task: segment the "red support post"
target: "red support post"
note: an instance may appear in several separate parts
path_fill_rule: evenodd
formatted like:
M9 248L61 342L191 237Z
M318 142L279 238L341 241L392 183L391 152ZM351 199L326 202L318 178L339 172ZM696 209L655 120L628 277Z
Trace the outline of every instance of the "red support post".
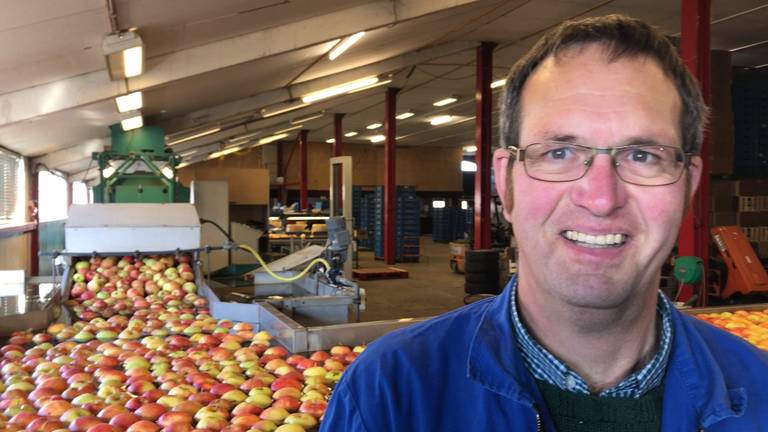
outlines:
M342 173L341 166L334 166L332 183L334 196L333 200L335 208L333 214L340 215L343 213L343 207L342 178ZM332 145L332 157L343 156L343 124L342 122L344 115L343 113L334 113L334 141ZM352 215L345 215L346 217L350 217Z
M279 141L276 143L277 149L277 177L282 178L282 182L279 186L278 194L279 200L284 206L286 203L287 197L286 188L285 167L283 162L284 156L284 146L283 142Z
M308 130L301 130L298 135L299 156L300 162L300 210L304 210L308 209L308 184L307 161L307 142Z
M334 141L332 147L332 157L343 156L343 131L342 120L345 114L341 113L335 113L334 116Z
M680 54L686 66L698 81L705 101L709 106L710 100L710 17L711 5L710 0L682 0L681 19ZM710 146L708 133L706 129L700 155L702 160L702 175L698 190L683 220L678 237L678 256L696 256L702 259L704 263L704 275L707 275L709 252L709 223L708 219L709 205L709 179L710 173L709 162ZM690 287L684 286L679 295L679 301L687 301L693 294ZM704 305L706 301L706 276L699 298L699 304Z
M32 169L27 172L31 172L30 178L29 192L30 200L34 203L34 207L28 208L28 220L29 220L35 223L35 227L30 233L30 276L39 276L39 259L38 255L39 251L39 214L37 210L39 209L39 173ZM33 168L31 163L29 168Z
M475 174L474 215L474 249L487 249L491 247L491 225L490 212L491 186L490 188L492 163L491 156L492 134L492 94L491 89L493 53L496 44L491 42L482 42L476 52L476 89L475 93L476 109L475 135L477 148L476 155L477 170Z
M384 128L385 132L384 160L385 164L384 183L384 260L386 264L390 265L395 263L395 248L396 198L396 125L396 96L400 89L389 87L386 92Z

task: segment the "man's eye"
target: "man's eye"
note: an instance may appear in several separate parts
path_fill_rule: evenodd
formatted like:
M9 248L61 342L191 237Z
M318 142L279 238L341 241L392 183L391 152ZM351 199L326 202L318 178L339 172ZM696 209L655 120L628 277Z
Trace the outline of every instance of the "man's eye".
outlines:
M553 159L556 159L560 160L565 159L568 157L572 154L572 150L568 148L556 148L558 149L553 149L548 152L548 156Z
M647 164L650 163L655 163L659 160L657 156L647 151L643 150L635 149L637 150L632 150L629 154L629 159L631 162Z

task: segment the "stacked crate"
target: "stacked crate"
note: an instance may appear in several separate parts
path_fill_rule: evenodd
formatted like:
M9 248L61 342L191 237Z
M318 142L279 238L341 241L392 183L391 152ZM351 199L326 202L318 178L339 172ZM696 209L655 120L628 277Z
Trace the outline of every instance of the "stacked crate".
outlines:
M464 210L453 207L447 207L443 208L432 208L432 235L433 241L438 242L445 243L464 238L468 232L469 227L471 227L471 210Z
M360 186L353 186L353 207L354 227L358 234L358 248L366 250L372 249L373 242L372 239L375 223L374 216L374 204L373 193L369 191L364 191Z
M768 172L768 122L768 69L760 69L756 70L739 70L735 73L732 87L733 103L733 114L735 130L734 172L742 176L756 177L763 176Z
M420 250L419 238L420 234L420 199L416 194L415 187L407 186L398 186L396 193L395 224L395 261L418 261ZM374 193L374 254L376 259L384 259L384 186L378 186Z
M710 185L711 196L710 209L710 226L721 226L736 225L742 227L748 239L755 246L755 251L762 259L768 259L768 213L768 179L762 180L757 179L735 180L713 180Z

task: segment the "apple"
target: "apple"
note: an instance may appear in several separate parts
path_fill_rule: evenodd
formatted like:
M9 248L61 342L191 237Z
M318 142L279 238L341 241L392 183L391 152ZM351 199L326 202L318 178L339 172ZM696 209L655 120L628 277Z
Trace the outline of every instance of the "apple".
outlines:
M272 421L278 423L282 423L285 418L290 414L286 409L278 407L269 407L264 410L260 415L261 420L267 420Z
M327 401L323 400L308 400L301 403L299 408L299 412L310 414L318 418L322 417L326 410L328 405Z
M290 414L285 418L284 423L287 424L297 425L302 427L306 429L312 428L318 425L318 419L311 414L299 412Z
M275 429L275 432L305 432L305 429L301 426L297 424L284 424Z
M95 416L89 415L85 415L76 418L69 423L69 430L73 432L86 432L90 428L95 425L102 424L103 422Z
M280 408L284 408L289 412L297 412L302 402L297 399L289 396L285 396L277 399L273 402L272 407Z
M140 420L130 426L125 432L157 432L162 428L155 423L151 421L145 420Z

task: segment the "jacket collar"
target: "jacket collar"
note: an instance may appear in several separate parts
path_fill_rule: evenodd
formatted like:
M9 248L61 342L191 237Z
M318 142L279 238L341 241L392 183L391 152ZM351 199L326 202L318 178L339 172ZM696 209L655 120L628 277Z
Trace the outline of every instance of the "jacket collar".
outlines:
M515 335L511 318L511 288L516 278L515 274L501 294L490 301L484 311L470 342L467 366L467 376L492 391L515 400L526 405L532 405L539 399L535 382L525 366L523 359L516 345Z
M663 430L690 430L697 427L708 427L723 419L740 416L746 407L746 391L742 388L729 389L720 367L700 335L680 312L672 307L672 319L673 333L672 348L665 378L665 407L663 421ZM517 347L511 317L511 287L515 280L515 274L502 293L490 301L484 311L471 339L467 362L467 376L489 390L529 406L543 406L543 401L532 376L525 366ZM691 420L700 423L688 425ZM687 426L683 429L676 426Z
M747 405L747 391L743 388L730 388L721 368L712 353L708 345L690 321L692 317L686 317L673 307L672 311L673 337L673 344L665 380L665 400L676 400L678 407L696 414L699 424L691 426L706 428L724 419L741 416L744 412ZM681 425L685 417L678 411L671 415L665 415L664 424ZM668 430L684 430L673 426Z

